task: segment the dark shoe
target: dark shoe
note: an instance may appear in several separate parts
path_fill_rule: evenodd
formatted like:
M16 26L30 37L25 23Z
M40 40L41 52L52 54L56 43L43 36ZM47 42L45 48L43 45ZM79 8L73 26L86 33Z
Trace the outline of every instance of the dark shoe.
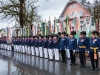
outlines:
M80 65L80 68L82 68L82 65Z
M96 69L92 67L91 69L90 67L90 70L94 70Z
M95 71L98 71L100 69L96 68Z
M73 65L73 63L70 63L70 65Z
M68 63L66 61L63 63Z
M60 63L65 63L63 61Z
M75 64L76 63L71 64L74 66Z
M82 67L83 68L85 68L84 64Z

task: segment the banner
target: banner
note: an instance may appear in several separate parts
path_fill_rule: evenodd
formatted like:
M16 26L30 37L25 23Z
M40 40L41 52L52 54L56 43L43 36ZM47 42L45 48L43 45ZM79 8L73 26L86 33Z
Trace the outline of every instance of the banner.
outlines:
M7 41L10 42L11 40L11 32L9 31L11 31L10 27L7 27Z
M69 17L67 15L66 20L66 33L69 33L69 28L68 24L69 20Z

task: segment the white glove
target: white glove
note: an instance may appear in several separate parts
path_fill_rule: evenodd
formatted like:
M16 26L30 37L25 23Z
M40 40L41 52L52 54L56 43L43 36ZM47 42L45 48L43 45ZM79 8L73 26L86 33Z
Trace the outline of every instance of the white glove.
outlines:
M76 50L73 50L74 54Z
M87 51L88 53L90 52L88 51Z
M75 50L73 50L73 55L75 55Z

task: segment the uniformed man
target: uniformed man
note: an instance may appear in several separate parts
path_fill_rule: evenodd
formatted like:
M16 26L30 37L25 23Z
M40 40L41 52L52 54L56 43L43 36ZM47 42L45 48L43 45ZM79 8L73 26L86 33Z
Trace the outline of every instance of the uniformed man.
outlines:
M69 60L70 58L70 52L68 48L68 42L69 44L68 40L69 40L68 34L65 34L66 42L66 56Z
M53 52L53 39L52 41L53 36L51 35L49 35L48 44L48 48L49 60L53 60L53 55L54 57Z
M38 41L38 36L36 36L35 39L35 43L34 47L35 45L35 50L36 56L39 56L39 52L38 45L39 41L38 43L39 39Z
M29 36L28 39L28 45L27 43L28 47L28 53L30 56L31 52L31 36Z
M85 60L86 62L85 51L88 47L87 44L88 44L87 41L87 39L84 35L86 34L84 32L80 32L80 37L78 41L79 54L80 58L80 66L81 68L85 68L85 64L86 63Z
M98 51L100 48L100 40L96 37L98 34L98 32L97 31L93 31L91 34L91 38L89 40L89 45L90 51L89 49L91 62L92 67L91 70L95 70L98 71Z
M35 44L35 36L32 37L31 45L32 55L35 55L35 46L34 48Z
M43 38L40 34L39 36L39 44L38 45L39 49L40 57L43 57Z
M48 49L47 51L48 47L48 38L47 40L48 36L44 36L43 43L44 56L45 59L49 58L48 57Z
M58 37L59 35L58 39L59 45L59 55L61 53L60 46L60 42L61 36L61 32L58 32Z
M66 39L63 32L61 34L60 44L60 48L62 57L62 63L66 63L66 49L65 51L66 45Z
M56 61L59 61L59 41L57 37L59 36L55 35L53 37L53 44L54 56Z
M70 55L71 61L70 65L75 65L75 61L76 61L75 57L75 53L77 46L77 39L73 36L77 34L75 33L77 32L73 31L70 33L69 43L68 44L68 48L70 51Z

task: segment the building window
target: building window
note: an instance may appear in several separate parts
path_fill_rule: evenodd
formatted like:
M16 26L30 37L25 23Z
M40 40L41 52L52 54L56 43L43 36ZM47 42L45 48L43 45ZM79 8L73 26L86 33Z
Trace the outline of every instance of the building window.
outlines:
M69 6L69 9L74 8L78 6L77 4L73 4Z
M82 10L79 10L79 14L82 14L83 13Z
M75 12L72 12L72 16L76 15L75 14Z

